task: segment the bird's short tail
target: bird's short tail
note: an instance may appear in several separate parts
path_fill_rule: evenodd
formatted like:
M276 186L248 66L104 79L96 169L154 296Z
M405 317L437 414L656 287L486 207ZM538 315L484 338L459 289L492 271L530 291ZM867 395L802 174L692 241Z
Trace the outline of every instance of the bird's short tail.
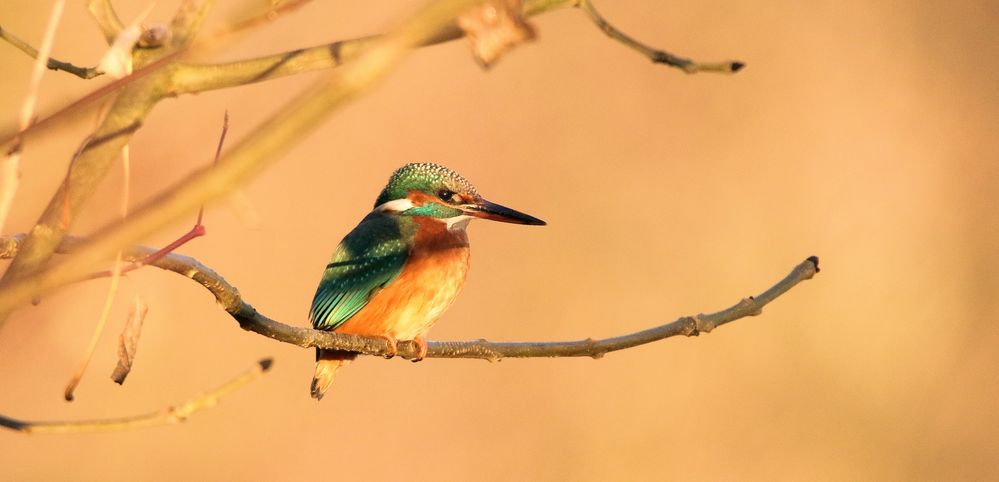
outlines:
M311 387L311 394L317 401L322 399L324 393L328 390L334 379L337 371L340 367L349 363L357 357L356 353L342 351L321 349L317 348L316 367L314 378Z

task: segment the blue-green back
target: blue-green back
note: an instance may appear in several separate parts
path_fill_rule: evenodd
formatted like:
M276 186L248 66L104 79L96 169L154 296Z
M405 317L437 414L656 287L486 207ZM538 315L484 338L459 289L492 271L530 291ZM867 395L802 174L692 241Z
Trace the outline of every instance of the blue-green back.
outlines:
M401 272L408 257L415 232L415 226L412 220L377 211L371 213L350 233L346 236L337 248L323 275L312 304L310 315L314 329L334 330L363 308L378 291L393 281Z

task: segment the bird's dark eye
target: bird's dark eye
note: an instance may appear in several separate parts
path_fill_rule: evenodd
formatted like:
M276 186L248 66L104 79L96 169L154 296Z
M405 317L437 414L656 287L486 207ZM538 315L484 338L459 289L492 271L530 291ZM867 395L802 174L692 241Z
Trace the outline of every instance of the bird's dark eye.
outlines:
M442 189L437 192L438 197L442 200L448 202L452 202L454 197L455 193L446 189Z

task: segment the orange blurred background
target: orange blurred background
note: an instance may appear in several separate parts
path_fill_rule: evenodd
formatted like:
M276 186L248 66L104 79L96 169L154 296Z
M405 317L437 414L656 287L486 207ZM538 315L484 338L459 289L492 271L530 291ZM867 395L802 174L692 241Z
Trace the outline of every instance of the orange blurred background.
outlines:
M366 358L348 367L320 405L309 397L313 353L240 330L201 287L174 274L144 268L123 283L111 322L73 404L62 400L62 389L81 357L108 288L105 280L72 286L18 312L0 334L0 414L23 419L80 419L138 414L177 403L226 381L264 356L276 357L273 372L181 425L105 434L31 436L0 430L0 480L293 480L311 478L394 480L664 480L677 479L942 480L999 478L999 339L997 191L999 184L998 10L994 1L670 2L631 0L596 4L611 22L644 42L703 60L738 58L749 65L736 76L688 75L652 63L601 34L578 10L557 11L535 18L539 41L513 51L488 73L475 66L463 41L418 51L375 91L342 111L241 191L241 199L208 207L207 234L179 250L219 270L259 311L290 324L306 325L308 307L323 267L337 242L366 214L391 171L407 161L436 161L458 170L491 199L542 218L550 225L539 229L480 222L470 228L474 264L463 294L430 335L432 339L554 340L612 336L727 306L769 286L809 254L821 257L823 273L776 300L760 317L741 320L702 337L669 340L594 359L406 362ZM315 76L311 74L161 102L131 143L133 207L210 161L225 108L231 115L230 147ZM420 2L316 2L202 60L237 59L383 31ZM35 221L63 175L72 152L94 123L91 114L26 144L22 182L6 232L24 232ZM69 2L54 46L55 58L94 66L106 46L79 1ZM106 379L115 364L117 336L135 292L150 306L134 369L123 388ZM8 45L0 45L0 125L13 126L27 88L31 59ZM8 0L0 3L0 25L38 46L51 2ZM43 115L106 82L47 72L39 109ZM115 217L123 176L115 169L73 231L85 235ZM248 3L221 2L205 27L210 31L243 10ZM167 227L144 243L161 246L189 228L191 219ZM157 2L150 19L168 21L178 1ZM123 19L140 14L147 2L116 1Z

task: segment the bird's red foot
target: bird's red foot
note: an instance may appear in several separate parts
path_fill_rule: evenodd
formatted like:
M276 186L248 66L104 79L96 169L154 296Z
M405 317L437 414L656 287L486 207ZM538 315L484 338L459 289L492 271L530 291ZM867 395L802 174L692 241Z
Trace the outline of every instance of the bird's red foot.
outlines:
M393 337L386 335L382 335L379 337L385 339L389 343L390 349L390 353L383 356L387 359L394 358L397 354L398 349L397 346L397 340Z
M426 338L422 337L417 337L412 340L417 347L418 352L416 357L411 361L416 362L422 361L426 356L428 352L428 347L427 343Z

